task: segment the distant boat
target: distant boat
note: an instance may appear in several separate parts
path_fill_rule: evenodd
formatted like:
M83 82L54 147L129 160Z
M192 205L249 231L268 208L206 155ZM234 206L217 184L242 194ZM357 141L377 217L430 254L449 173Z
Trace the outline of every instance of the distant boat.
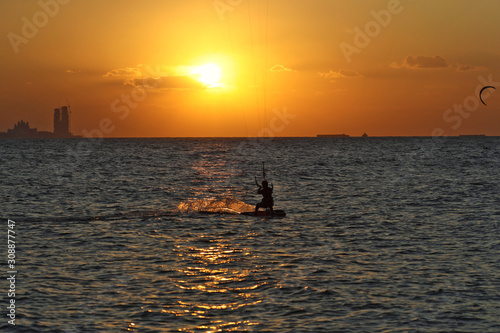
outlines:
M318 134L317 137L350 137L349 135L345 134Z
M369 136L365 133L361 136L363 137L367 137Z

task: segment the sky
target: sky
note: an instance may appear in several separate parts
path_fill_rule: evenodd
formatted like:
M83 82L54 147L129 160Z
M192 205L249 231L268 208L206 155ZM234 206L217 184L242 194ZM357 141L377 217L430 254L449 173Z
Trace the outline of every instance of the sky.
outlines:
M0 32L2 36L0 48L0 131L5 131L21 119L42 131L53 131L53 108L68 104L72 107L71 130L76 135L114 137L159 137L310 136L345 133L354 136L415 136L481 134L500 136L500 96L494 89L487 89L483 95L487 107L478 100L479 88L487 85L500 86L500 1L494 0L234 0L39 0L0 0Z

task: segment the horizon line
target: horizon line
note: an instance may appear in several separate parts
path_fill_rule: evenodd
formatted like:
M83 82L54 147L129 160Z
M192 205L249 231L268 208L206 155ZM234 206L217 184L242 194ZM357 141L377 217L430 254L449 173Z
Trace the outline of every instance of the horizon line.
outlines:
M333 136L329 137L305 136L282 136L270 137L248 136L135 136L105 137L100 138L92 137L84 137L80 136L76 137L58 138L24 138L20 137L16 138L0 138L1 139L28 139L43 140L66 139L92 139L96 140L107 139L211 139L260 139L267 140L293 138L312 138L326 140L352 139L387 138L439 138L462 137L500 137L500 135L472 134L460 134L458 135L445 135L441 136L423 135L376 135L364 137L362 136L351 136L339 137Z

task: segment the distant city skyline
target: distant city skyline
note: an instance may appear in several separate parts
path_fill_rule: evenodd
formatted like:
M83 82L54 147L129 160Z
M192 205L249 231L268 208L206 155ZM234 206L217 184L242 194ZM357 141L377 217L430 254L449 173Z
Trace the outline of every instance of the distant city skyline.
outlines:
M29 123L29 121L25 121L22 119L16 123L12 129L9 129L5 132L0 132L0 138L69 138L80 137L72 134L70 130L71 115L70 106L63 106L59 108L55 108L53 112L53 132L45 131L38 131L38 128L32 128Z
M1 1L0 6L4 18L0 23L2 61L0 65L0 132L5 132L23 118L41 131L52 131L52 109L61 101L74 107L72 131L75 135L112 137L297 136L343 133L353 136L414 136L483 134L500 136L500 97L497 89L484 92L487 107L479 101L478 90L485 86L500 86L500 36L493 32L500 31L500 2L484 0L418 0L329 1L277 0L218 1L182 0L127 2L117 0L101 1L42 0L38 1Z

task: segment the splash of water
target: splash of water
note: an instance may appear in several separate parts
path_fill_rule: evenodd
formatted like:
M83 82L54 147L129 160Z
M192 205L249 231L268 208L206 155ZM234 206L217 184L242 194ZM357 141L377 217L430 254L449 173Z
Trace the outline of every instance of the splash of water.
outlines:
M182 213L198 212L203 213L229 213L238 214L242 212L247 212L253 210L253 206L246 203L240 200L233 198L230 197L226 198L219 198L203 199L199 199L192 201L182 202L178 205L177 209Z

